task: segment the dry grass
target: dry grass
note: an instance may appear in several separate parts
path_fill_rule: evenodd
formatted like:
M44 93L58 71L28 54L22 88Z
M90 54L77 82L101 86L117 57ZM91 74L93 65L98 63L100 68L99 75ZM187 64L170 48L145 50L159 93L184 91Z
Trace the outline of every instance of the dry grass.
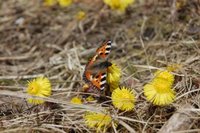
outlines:
M42 1L8 0L6 1L0 1L0 93L0 132L6 133L9 132L96 132L86 127L82 118L85 110L92 110L97 111L109 108L113 118L119 121L119 126L110 128L107 132L158 132L161 128L169 119L182 105L189 104L195 108L189 110L196 113L195 117L191 116L190 128L181 132L200 132L200 75L200 3L197 1L188 1L186 5L179 10L174 9L173 2L141 1L131 6L125 15L119 15L105 7L101 1L96 0L96 4L91 4L86 0L82 2L78 2L68 8L61 8L56 6L51 8L42 6ZM82 76L85 64L94 51L104 39L109 39L113 40L113 49L111 53L110 59L122 68L123 72L121 83L134 89L137 96L136 108L131 112L119 112L110 105L97 104L83 105L76 105L70 104L70 98L78 94L83 85ZM152 74L155 69L159 69L171 63L178 63L182 65L181 70L176 75L176 82L174 88L178 94L176 100L172 105L164 107L153 106L144 98L142 86L152 78ZM39 75L45 75L50 79L53 85L53 96L44 100L48 101L45 105L35 106L29 105L24 98L29 97L25 94L26 84L27 80L37 77ZM87 18L80 22L75 19L75 15L81 9L87 12Z

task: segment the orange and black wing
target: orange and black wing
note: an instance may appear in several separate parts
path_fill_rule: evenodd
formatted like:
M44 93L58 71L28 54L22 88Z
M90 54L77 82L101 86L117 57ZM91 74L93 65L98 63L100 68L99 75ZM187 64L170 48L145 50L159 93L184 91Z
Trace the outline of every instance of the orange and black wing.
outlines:
M111 41L107 41L103 43L96 51L97 54L102 58L107 58L107 57L111 51L111 43L112 45Z
M111 65L111 63L106 60L105 60L108 56L111 50L111 41L105 41L96 51L96 53L88 63L85 68L85 71L83 75L83 79L92 86L100 90L103 90L105 88L107 73L107 67ZM104 61L101 61L102 60Z

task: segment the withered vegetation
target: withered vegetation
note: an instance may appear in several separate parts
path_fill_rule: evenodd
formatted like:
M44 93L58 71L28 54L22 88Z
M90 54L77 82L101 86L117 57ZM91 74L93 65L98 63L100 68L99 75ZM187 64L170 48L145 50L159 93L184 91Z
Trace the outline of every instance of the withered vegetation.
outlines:
M185 0L178 8L176 5L177 0L173 0L169 2L160 2L157 0L139 0L134 4L130 6L124 14L119 14L105 6L101 0L97 0L93 1L89 0L78 1L66 8L62 8L58 6L48 7L43 6L42 1L38 0L2 0L0 3L0 132L96 132L92 129L89 129L84 123L82 116L86 110L91 110L98 111L105 108L105 105L99 106L95 104L77 105L70 104L71 97L76 96L83 86L82 75L85 65L94 52L97 47L105 40L111 39L113 42L113 47L109 59L121 67L123 72L121 84L133 88L137 97L136 106L133 112L120 112L111 106L106 106L110 110L113 118L120 123L116 129L113 125L107 132L134 132L157 132L162 128L161 132L167 127L161 127L169 122L170 118L173 114L177 115L177 110L187 104L190 108L185 112L189 112L187 119L188 123L184 123L186 128L172 129L172 131L195 132L200 132L200 43L200 4L198 0ZM152 78L152 74L156 69L161 68L173 63L178 64L182 64L180 70L175 73L176 77L174 88L177 93L176 101L169 106L161 107L154 106L145 100L143 93L143 85ZM27 104L26 99L26 81L44 74L52 81L53 94L44 105L34 106ZM81 10L86 12L86 18L80 21L76 19L76 14Z

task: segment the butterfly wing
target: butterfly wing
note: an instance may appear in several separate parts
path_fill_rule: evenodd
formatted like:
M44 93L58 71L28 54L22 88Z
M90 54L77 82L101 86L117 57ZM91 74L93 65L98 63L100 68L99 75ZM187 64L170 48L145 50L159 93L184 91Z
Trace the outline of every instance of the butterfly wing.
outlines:
M97 54L102 58L107 58L107 57L109 54L111 50L111 41L107 41L103 43L96 51Z
M104 42L96 51L96 53L88 63L85 68L85 73L84 71L83 79L93 87L98 88L96 89L103 90L105 88L107 72L107 67L111 65L111 63L106 60L107 61L104 61L107 58L111 50L111 41L106 41L108 42ZM102 61L100 60L104 60L103 61Z
M105 87L106 82L106 78L107 74L104 72L100 72L91 80L92 84L93 85L97 88L101 90L103 90Z

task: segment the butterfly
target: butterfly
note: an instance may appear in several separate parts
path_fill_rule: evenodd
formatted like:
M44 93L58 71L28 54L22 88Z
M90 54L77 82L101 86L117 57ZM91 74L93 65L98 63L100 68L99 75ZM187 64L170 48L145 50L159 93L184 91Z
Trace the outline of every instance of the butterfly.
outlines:
M108 61L108 55L110 54L111 50L111 46L112 42L110 41L106 41L97 49L95 55L91 58L87 64L86 64L84 73L83 74L83 79L86 83L88 86L86 90L85 91L87 92L91 90L91 89L93 90L97 89L96 90L100 91L104 90L107 83L106 84L107 72L108 67L112 65L113 64Z

